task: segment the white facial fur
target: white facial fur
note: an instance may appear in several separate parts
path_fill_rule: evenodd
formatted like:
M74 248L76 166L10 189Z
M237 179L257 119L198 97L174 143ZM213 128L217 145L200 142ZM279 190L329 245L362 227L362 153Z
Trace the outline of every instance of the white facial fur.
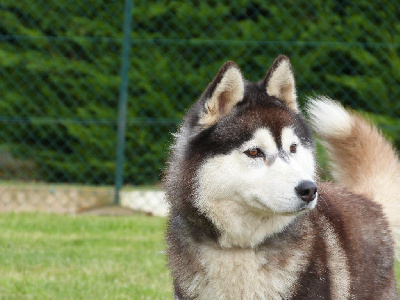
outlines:
M269 130L264 128L259 129L254 133L253 138L228 154L216 156L207 160L198 171L198 181L196 205L198 209L209 217L222 233L220 241L222 246L255 246L261 242L267 237L282 230L304 209L313 209L316 204L316 199L306 205L296 194L295 187L303 180L313 180L315 171L313 155L309 149L303 147L292 128L288 127L282 130L282 151L286 153L283 157L279 154L279 150L273 137ZM247 149L258 148L262 150L266 157L251 158L244 153ZM290 153L291 144L297 144L297 153Z

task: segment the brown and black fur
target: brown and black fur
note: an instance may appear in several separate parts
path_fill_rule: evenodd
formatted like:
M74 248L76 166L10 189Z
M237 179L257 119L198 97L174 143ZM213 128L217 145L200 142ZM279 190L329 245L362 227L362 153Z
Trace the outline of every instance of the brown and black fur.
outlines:
M228 153L235 147L250 138L254 129L264 126L269 128L279 146L282 127L292 126L297 134L302 137L301 142L305 148L315 151L311 133L300 112L293 109L293 104L265 92L264 88L273 72L286 57L279 57L265 78L258 83L245 82L244 98L227 113L220 108L221 116L204 126L199 126L207 99L211 97L229 67L237 67L233 62L224 65L198 101L189 111L176 138L165 179L166 196L171 208L167 230L168 262L173 277L175 299L203 299L210 294L210 286L218 286L218 278L207 278L208 263L217 266L222 261L221 266L229 262L229 257L243 257L250 260L241 262L233 259L232 264L238 264L237 268L232 267L233 272L223 275L232 278L231 287L221 287L212 297L216 299L274 299L267 295L279 295L276 299L398 299L394 274L394 258L393 241L388 223L380 205L365 196L352 193L344 188L328 183L318 183L318 204L311 211L300 214L281 231L267 237L255 247L244 247L240 246L222 247L220 241L222 233L207 214L199 210L196 203L197 191L196 172L206 159ZM295 280L288 277L289 282L281 291L272 285L259 294L248 295L252 283L244 279L252 280L250 269L244 271L245 267L254 264L257 274L265 274L265 279L255 275L258 283L271 284L271 276L285 270L294 269ZM298 266L292 266L295 261L294 252L298 257ZM258 262L250 261L251 257L257 257ZM221 285L227 279L221 277ZM243 293L239 285L243 283Z
M339 241L345 252L350 275L350 294L355 299L397 299L396 284L394 277L393 252L393 243L387 222L380 206L372 201L362 196L350 193L344 189L331 184L319 183L320 194L317 209L304 216L310 219L313 225L313 234L317 237L323 236L323 226L321 226L321 215L332 226ZM301 276L298 287L293 299L317 299L323 295L322 299L330 299L330 283L329 276L335 270L329 270L326 264L328 246L324 243L324 239L316 239L312 255L313 260ZM309 287L313 287L305 289L302 287Z
M331 184L320 183L320 200L316 209L307 214L301 216L280 234L267 240L253 251L262 251L266 249L271 251L278 252L282 259L281 266L285 265L285 257L290 256L290 251L301 248L304 241L303 236L314 236L311 257L300 276L293 293L289 299L331 299L331 290L330 275L336 270L330 270L327 265L328 255L327 251L328 246L322 237L324 233L324 222L328 221L333 228L345 252L350 274L350 299L397 299L396 284L394 277L393 252L393 244L386 220L379 205L361 196L350 193ZM201 229L204 221L199 218L199 224L194 224L176 215L170 220L168 237L170 266L172 264L173 278L188 277L193 277L202 272L202 267L198 259L196 251L196 243L216 243L218 234L213 231L210 224L204 233ZM189 299L175 279L174 286L178 299Z

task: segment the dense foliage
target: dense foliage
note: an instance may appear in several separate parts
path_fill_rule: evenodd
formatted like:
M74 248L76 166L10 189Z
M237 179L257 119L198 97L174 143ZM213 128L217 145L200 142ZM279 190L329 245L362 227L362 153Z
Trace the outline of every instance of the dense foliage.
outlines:
M298 93L303 104L307 95L322 93L341 100L346 105L365 111L385 128L399 147L400 139L394 130L399 130L400 102L400 61L399 56L400 22L400 5L394 1L273 1L254 0L226 1L205 0L201 1L134 1L132 43L130 61L128 114L124 174L124 182L134 184L153 183L158 181L167 155L171 136L184 112L198 97L225 60L234 60L241 66L244 74L250 80L258 80L263 76L276 56L283 53L290 57L296 74ZM123 18L123 1L20 1L4 0L0 6L0 174L4 178L30 179L55 182L76 182L110 184L114 181L117 111L119 91Z

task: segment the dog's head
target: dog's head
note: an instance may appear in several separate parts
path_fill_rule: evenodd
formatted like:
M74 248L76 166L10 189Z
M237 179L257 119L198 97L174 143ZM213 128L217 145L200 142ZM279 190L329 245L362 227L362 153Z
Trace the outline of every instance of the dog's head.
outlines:
M189 112L178 136L175 146L175 162L170 167L170 180L174 181L173 187L180 189L178 181L185 185L190 185L190 203L213 223L221 234L220 244L224 246L255 246L268 236L280 231L298 215L303 212L314 208L317 200L316 186L314 182L315 173L314 146L311 134L299 111L293 73L289 59L284 56L279 56L272 65L264 79L256 83L250 83L244 79L238 66L232 62L225 63L198 101ZM171 171L171 167L179 170Z

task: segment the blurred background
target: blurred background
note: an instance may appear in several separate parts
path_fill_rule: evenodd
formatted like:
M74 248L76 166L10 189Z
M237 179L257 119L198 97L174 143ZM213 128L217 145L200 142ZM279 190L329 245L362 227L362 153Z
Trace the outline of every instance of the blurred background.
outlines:
M230 59L238 63L247 79L256 81L263 77L274 59L282 53L290 57L296 77L298 92L302 106L307 96L325 94L362 113L378 124L396 146L400 148L400 57L400 5L398 1L321 1L317 0L283 1L246 0L232 1L102 1L94 0L68 1L28 1L0 0L0 210L43 210L59 212L77 212L116 202L136 209L144 208L156 214L165 214L165 208L157 208L162 201L160 181L172 138L186 109L196 100L224 62Z

